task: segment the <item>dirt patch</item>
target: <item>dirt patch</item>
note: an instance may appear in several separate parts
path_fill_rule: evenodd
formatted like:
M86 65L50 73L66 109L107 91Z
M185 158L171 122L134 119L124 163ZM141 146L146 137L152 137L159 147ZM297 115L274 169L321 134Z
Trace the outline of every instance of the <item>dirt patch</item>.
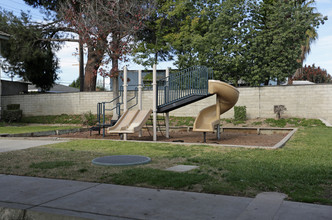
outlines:
M219 141L215 133L206 133L206 143L215 144L240 145L253 146L273 146L283 139L287 134L273 134L269 135L261 134L251 134L224 132L226 133L221 133L221 137ZM158 132L157 136L157 140L165 142L194 143L200 144L203 143L203 132L198 132L179 130L172 130L170 133L170 137L169 139L165 137L165 132ZM69 138L82 138L99 139L103 139L102 131L100 135L99 135L97 130L90 133L89 131L83 132L74 133L59 135L56 137ZM152 132L144 130L141 138L140 136L139 138L138 133L134 134L128 134L127 137L128 140L148 141L153 141ZM104 139L121 140L121 136L117 134L105 134Z

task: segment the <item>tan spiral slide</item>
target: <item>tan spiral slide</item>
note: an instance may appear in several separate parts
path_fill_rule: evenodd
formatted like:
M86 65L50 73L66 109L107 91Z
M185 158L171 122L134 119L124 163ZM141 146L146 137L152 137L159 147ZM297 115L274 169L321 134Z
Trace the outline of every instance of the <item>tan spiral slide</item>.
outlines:
M203 109L199 113L194 123L193 131L202 132L213 132L215 127L220 123L220 115L226 112L232 108L237 102L239 95L239 91L234 87L226 83L216 80L208 80L208 92L211 94L216 94L216 104Z

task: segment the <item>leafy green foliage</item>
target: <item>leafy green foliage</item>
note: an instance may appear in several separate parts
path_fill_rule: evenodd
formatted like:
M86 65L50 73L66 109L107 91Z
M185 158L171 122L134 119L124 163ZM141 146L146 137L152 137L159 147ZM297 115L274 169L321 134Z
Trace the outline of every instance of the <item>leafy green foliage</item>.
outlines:
M245 121L246 119L246 106L234 106L234 120L237 121Z
M25 123L30 123L49 124L81 124L82 122L82 116L80 115L72 115L63 114L59 115L55 115L37 116L25 116L22 118L22 122Z
M72 82L69 86L72 87L76 88L80 88L80 78L78 77L77 79Z
M204 1L166 0L158 0L158 12L148 22L149 26L143 33L144 37L139 38L136 63L150 65L161 60L171 60L175 54L178 59L174 64L180 69L196 65L204 65L214 69L215 78L229 82L235 85L241 80L252 86L267 85L271 79L280 83L293 74L301 65L299 61L302 51L301 46L307 43L308 30L315 31L327 18L316 12L312 1L281 1L271 0L267 1L247 0Z
M22 116L22 110L4 110L3 113L3 120L10 123L13 122L19 122L21 120Z
M55 55L54 50L58 50L58 46L51 42L44 40L47 34L40 27L30 24L30 17L26 14L22 12L21 17L16 17L11 13L4 11L0 11L0 25L3 31L10 34L10 38L3 46L3 55L5 59L4 65L6 65L6 69L26 80L31 82L45 91L51 88L58 77L57 75L58 65L58 60Z
M311 127L320 126L324 126L324 124L318 119L314 119L296 118L286 118L288 119L283 118L278 120L270 118L268 119L266 119L265 122L266 123L270 126L275 127L285 127L287 124L296 127Z
M95 124L96 124L97 120L95 115L93 115L91 111L87 112L86 112L82 114L82 124L84 125L91 126Z

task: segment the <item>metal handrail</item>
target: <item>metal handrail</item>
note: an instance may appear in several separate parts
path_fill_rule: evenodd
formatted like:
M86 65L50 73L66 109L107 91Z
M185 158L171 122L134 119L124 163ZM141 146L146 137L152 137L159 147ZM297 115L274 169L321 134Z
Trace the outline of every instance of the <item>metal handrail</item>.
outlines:
M213 78L213 74L212 70L204 66L195 66L181 71L164 78L157 80L157 103L158 107L160 107L171 104L184 99L191 96L196 95L208 95L208 80Z

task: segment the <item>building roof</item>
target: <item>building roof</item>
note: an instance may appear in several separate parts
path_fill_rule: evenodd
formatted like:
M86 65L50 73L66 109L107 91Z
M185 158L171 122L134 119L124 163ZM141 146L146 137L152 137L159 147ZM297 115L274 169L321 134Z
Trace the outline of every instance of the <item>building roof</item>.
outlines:
M74 92L78 92L81 91L77 88L67 86L59 84L54 84L54 86L48 91L46 92L51 93L65 93ZM35 92L33 91L37 92L41 91L41 89L36 87L35 85L29 85L29 89L28 87L29 92Z

